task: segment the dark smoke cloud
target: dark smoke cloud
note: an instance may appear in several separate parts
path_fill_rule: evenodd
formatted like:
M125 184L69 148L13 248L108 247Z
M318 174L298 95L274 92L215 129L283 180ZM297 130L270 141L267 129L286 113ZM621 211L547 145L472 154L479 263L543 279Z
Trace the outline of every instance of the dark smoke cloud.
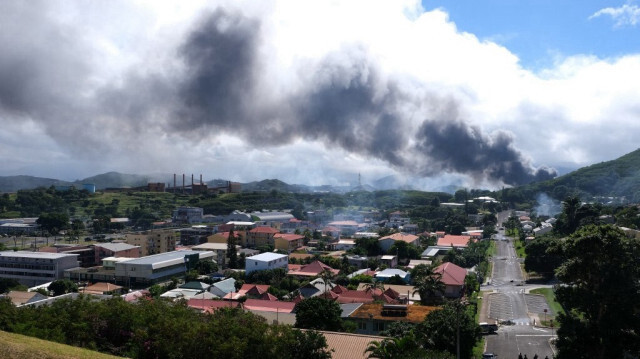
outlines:
M514 147L512 134L497 130L492 137L484 135L476 126L470 126L455 118L451 118L440 121L424 121L418 133L419 141L418 148L426 155L432 158L434 167L441 170L452 172L464 173L483 178L500 181L506 184L515 185L550 179L557 175L555 170L544 167L534 170L519 150Z
M99 67L101 61L93 57L81 34L51 21L32 7L7 1L0 9L0 21L5 31L0 32L0 113L22 114L43 124L56 141L79 153L92 150L102 153L117 140L127 146L127 151L135 150L135 145L144 146L144 138L150 128L168 134L177 134L195 142L225 133L235 135L256 146L277 146L301 139L318 141L367 157L383 160L396 169L408 174L429 176L444 172L462 173L480 180L514 185L554 177L555 171L544 168L535 169L514 146L512 137L503 131L487 137L480 129L466 124L457 115L460 104L423 91L420 95L398 78L384 76L373 56L356 44L291 69L299 77L294 91L272 97L265 75L264 42L261 36L261 22L237 12L219 9L203 16L177 49L177 55L185 67L180 71L130 72L120 84L109 84L95 90L89 83L92 66ZM405 108L424 109L440 102L448 103L447 111L421 110L421 123ZM30 18L35 27L22 26L16 15L21 13ZM20 41L19 34L26 35L26 40Z
M514 185L555 177L555 171L546 168L534 169L519 151L514 148L512 135L499 131L492 137L484 136L479 128L467 125L456 118L456 110L435 121L424 121L416 134L408 132L406 115L399 110L401 103L408 101L438 102L435 95L429 98L416 98L405 92L395 80L382 80L379 71L366 51L355 47L330 56L305 70L312 73L304 91L291 95L280 103L261 103L256 84L260 67L257 48L260 44L258 36L259 22L219 10L206 19L191 34L182 48L184 59L190 73L180 90L184 110L175 125L175 129L191 132L206 128L236 133L255 143L274 145L292 142L296 139L318 140L363 155L384 160L399 170L433 175L440 171L468 174L478 179ZM413 139L417 145L409 145Z

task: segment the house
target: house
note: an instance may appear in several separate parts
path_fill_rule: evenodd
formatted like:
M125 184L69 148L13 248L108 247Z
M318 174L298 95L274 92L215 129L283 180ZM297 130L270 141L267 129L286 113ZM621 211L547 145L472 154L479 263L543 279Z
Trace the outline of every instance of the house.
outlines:
M209 291L216 296L222 298L226 296L229 293L236 291L235 285L237 281L233 278L229 278L213 283L209 289Z
M386 266L390 268L395 268L398 264L398 257L393 255L382 255L380 259L380 264Z
M355 246L355 240L351 239L339 239L337 243L335 243L331 244L331 248L332 247L334 251L346 251L354 248Z
M280 250L285 251L289 253L300 247L304 246L304 236L296 234L279 233L274 236L274 248Z
M394 298L403 303L414 303L420 302L420 294L416 291L414 286L406 285L401 285L389 284L383 283L384 290L376 289L374 294L379 295L383 292L387 293L390 297ZM367 290L367 283L359 283L357 290ZM391 290L398 294L395 297L386 291Z
M236 307L240 305L240 303L233 302L229 301L224 301L213 299L203 299L199 297L192 297L187 300L187 306L198 311L206 313L212 313L216 310L222 308L232 308Z
M451 235L447 234L437 240L437 246L445 246L457 248L467 248L468 244L471 239L471 236L461 235Z
M296 303L292 302L287 302L274 300L252 299L251 298L246 300L243 304L244 309L250 311L259 311L287 313L292 313L295 307Z
M267 297L268 291L270 285L247 284L243 284L241 288L236 291L232 291L226 294L222 299L229 300L237 300L243 297L254 298L254 299L265 298Z
M289 275L301 277L314 277L319 276L322 272L327 271L331 272L332 274L337 275L340 271L339 269L335 269L325 264L317 260L307 265L291 267L288 273Z
M112 295L118 295L122 294L123 287L113 284L105 282L98 282L87 286L79 292L86 294Z
M416 305L390 304L366 303L359 307L345 319L356 323L356 333L365 334L377 334L387 329L390 323L399 321L413 323L417 324L423 322L427 315L431 312L438 309L437 307Z
M223 232L219 232L211 235L207 237L207 243L227 244L230 233L228 230ZM237 244L244 246L248 245L247 244L247 232L243 230L234 230L233 234Z
M245 258L245 271L246 275L247 275L254 271L265 270L270 270L280 268L287 270L288 262L288 256L286 255L269 252L264 253Z
M396 276L399 276L404 282L409 283L410 281L410 273L404 271L399 269L395 269L389 268L384 270L377 273L375 277L377 280L382 281L387 281Z
M440 273L442 277L441 276L441 280L445 285L445 289L444 296L450 298L456 298L461 297L463 293L464 281L467 274L467 270L454 264L449 262L445 262L434 269L434 273Z
M420 242L419 241L419 237L415 235L411 234L403 233L396 233L394 234L379 238L378 242L381 249L386 253L396 241L401 241L414 245L419 246Z
M363 359L368 358L368 354L366 350L372 341L376 341L380 342L388 338L377 336L356 334L352 333L331 332L319 331L326 339L328 349L333 351L331 354L332 359Z
M335 240L339 240L341 232L340 228L333 226L327 226L322 229L321 232L323 236L328 236L334 239Z
M23 251L2 251L0 254L0 277L10 279L14 279L26 286L34 286L63 278L65 270L79 267L78 254L56 253L33 252Z
M359 227L357 222L355 221L350 220L346 220L344 221L334 221L329 223L328 226L330 227L334 227L340 230L341 235L350 236L354 235L358 230Z
M5 296L10 299L14 306L19 306L35 302L49 298L44 295L37 292L13 291L11 291Z
M276 228L262 226L254 228L247 232L246 238L246 246L252 247L256 247L264 245L274 245L274 236L280 232Z
M304 286L299 288L298 291L302 298L308 298L322 295L325 291L325 289L328 291L336 285L332 282L328 280L326 284L321 278L318 278L313 280ZM291 296L291 293L288 295Z

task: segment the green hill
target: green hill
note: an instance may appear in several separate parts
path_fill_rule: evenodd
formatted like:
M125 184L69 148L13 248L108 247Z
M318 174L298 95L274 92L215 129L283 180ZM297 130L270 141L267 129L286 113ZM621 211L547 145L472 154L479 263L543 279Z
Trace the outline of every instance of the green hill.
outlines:
M0 358L42 359L46 358L51 359L114 359L118 357L89 350L26 336L0 331Z
M551 180L518 187L518 189L527 193L545 192L557 199L562 199L571 194L577 194L583 197L626 197L629 201L640 202L640 148L615 160L603 162L585 167Z

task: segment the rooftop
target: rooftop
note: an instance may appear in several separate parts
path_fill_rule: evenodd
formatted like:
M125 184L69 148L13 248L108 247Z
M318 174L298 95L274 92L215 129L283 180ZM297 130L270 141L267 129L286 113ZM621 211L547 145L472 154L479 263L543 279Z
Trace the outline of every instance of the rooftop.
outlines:
M57 253L41 252L17 251L0 251L0 257L15 258L21 258L44 259L56 259L74 256L76 257L79 255L77 254Z
M152 255L139 258L132 259L126 262L127 264L142 265L150 265L155 264L161 262L173 260L183 258L188 255L198 254L201 259L205 253L209 253L212 255L214 254L211 252L202 251L184 250L174 251Z
M136 246L125 243L99 243L94 245L97 247L101 247L111 251L116 252L128 250L136 248L140 248L140 246Z
M376 303L365 303L356 310L353 313L349 318L356 318L369 320L373 319L389 321L403 321L417 323L422 322L429 313L440 308L437 307L416 305L407 305L407 315L403 317L393 316L383 316L382 313L383 305Z
M288 257L287 255L269 252L265 252L260 254L249 257L246 258L248 259L268 262L270 261Z

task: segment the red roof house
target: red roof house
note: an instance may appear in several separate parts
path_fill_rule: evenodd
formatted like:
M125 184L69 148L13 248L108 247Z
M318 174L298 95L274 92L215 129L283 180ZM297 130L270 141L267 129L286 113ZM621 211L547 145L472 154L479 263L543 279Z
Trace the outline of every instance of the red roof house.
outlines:
M444 295L447 297L460 297L462 294L462 290L464 285L464 281L467 274L467 270L454 264L449 262L446 262L435 268L434 272L442 274L441 280L445 285L445 291Z

